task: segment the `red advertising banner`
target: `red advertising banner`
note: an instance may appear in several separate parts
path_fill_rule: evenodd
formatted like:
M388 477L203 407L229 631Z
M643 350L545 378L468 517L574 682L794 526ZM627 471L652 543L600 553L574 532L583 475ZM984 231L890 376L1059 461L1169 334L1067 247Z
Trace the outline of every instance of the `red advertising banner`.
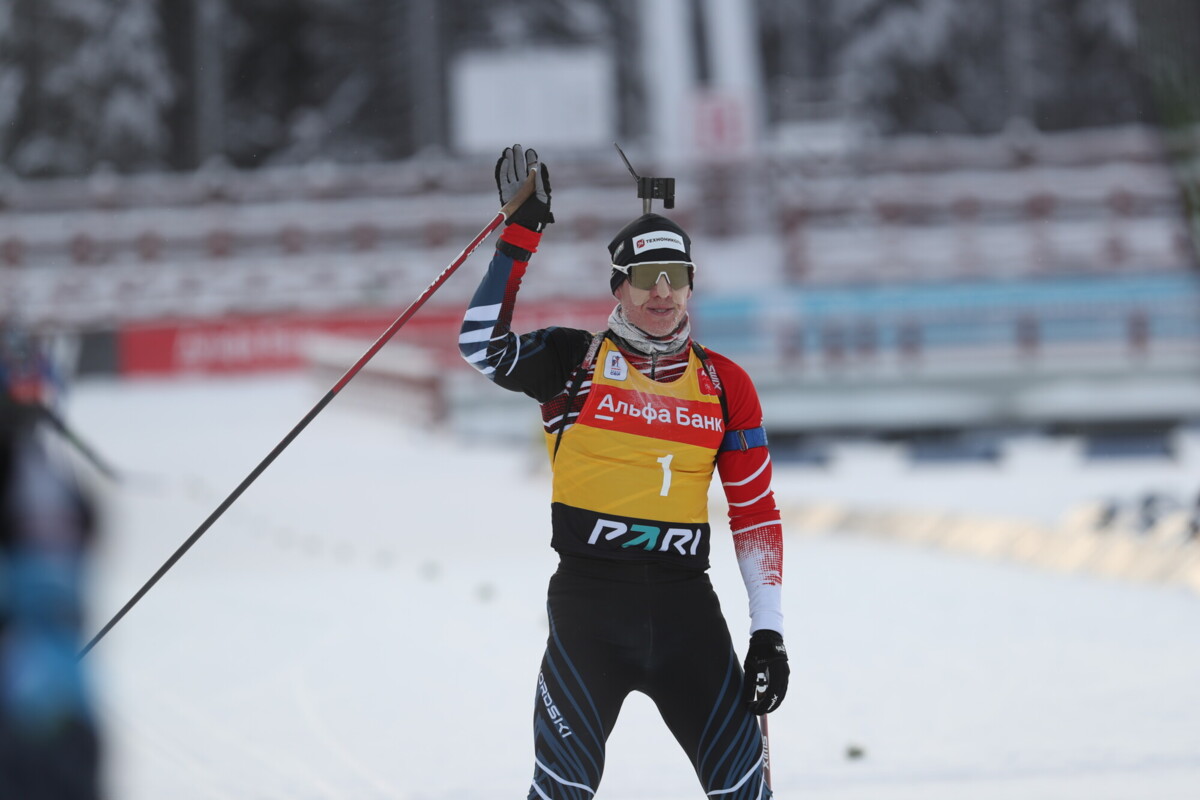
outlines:
M335 335L363 340L363 352L399 317L400 310L369 309L322 314L299 314L227 317L208 319L168 320L125 325L116 335L121 375L164 376L179 374L237 374L300 369L306 365L306 342L310 337ZM463 307L447 308L423 309L398 332L395 340L430 349L439 362L454 367L462 363L456 346ZM552 325L601 330L614 303L610 298L597 301L559 300L528 303L519 308L516 330L521 331Z

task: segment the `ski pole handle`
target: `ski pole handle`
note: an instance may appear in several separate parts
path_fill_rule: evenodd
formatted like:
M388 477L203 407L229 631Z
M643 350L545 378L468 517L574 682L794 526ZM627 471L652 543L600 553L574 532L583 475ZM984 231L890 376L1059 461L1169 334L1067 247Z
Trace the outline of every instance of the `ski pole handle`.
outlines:
M504 220L510 219L513 213L527 200L532 196L535 190L536 169L540 169L540 163L536 168L529 171L526 178L516 193L507 203L503 205L500 211Z

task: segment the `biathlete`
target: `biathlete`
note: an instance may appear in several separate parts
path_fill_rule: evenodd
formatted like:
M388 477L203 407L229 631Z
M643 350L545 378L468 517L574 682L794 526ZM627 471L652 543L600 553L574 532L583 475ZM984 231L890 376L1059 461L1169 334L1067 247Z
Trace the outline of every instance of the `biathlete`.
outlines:
M518 290L551 215L549 173L533 149L506 147L494 170L502 204L509 202L530 170L536 174L536 192L508 218L487 271L466 312L459 339L462 357L500 387L525 393L540 403L547 451L552 464L551 543L561 558L548 589L549 636L536 686L534 721L535 766L529 799L589 800L599 788L606 744L626 695L637 690L649 696L691 761L706 795L722 800L764 800L772 795L765 778L764 741L755 717L776 710L784 698L790 673L783 641L781 523L771 487L771 465L757 392L743 368L692 340L687 308L695 280L690 238L675 222L649 212L627 224L610 242L610 289L618 302L601 333L553 326L518 335L509 330ZM744 665L739 662L709 576L708 489L718 471L728 502L735 553L749 598L750 640Z

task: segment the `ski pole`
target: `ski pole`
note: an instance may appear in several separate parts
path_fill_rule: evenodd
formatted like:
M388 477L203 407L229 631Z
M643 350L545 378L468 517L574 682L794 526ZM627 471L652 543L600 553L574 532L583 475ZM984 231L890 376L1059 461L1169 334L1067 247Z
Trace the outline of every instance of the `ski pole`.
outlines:
M113 466L78 436L76 432L65 422L61 416L48 406L39 402L34 407L37 413L44 419L58 432L60 436L73 446L79 454L104 476L117 483L123 482L124 478L121 472Z
M771 766L768 723L768 716L765 714L760 717L760 725L763 742L763 768L764 782L768 790L772 790L771 782Z
M296 425L222 502L86 645L76 657L81 661L95 646L198 540L291 443L436 291L497 226L509 217L534 191L535 172L531 170L518 192L475 237L470 243L407 308Z

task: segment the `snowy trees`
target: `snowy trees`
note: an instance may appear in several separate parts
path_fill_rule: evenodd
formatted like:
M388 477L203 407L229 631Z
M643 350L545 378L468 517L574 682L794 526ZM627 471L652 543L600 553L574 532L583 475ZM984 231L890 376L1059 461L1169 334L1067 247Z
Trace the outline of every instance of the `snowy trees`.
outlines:
M1033 92L1034 116L1040 128L1048 130L1109 125L1140 118L1142 114L1142 92L1140 69L1136 62L1137 29L1132 0L1066 0L1058 3L1031 3L1031 21L1035 35L1032 51L1035 86L1052 87L1053 91Z
M998 129L1008 114L1008 106L1014 98L1006 92L1003 52L995 44L1004 9L1015 4L922 0L900 3L883 0L847 0L835 6L835 23L846 30L846 45L840 60L840 91L851 104L865 113L885 132L977 132Z
M447 65L467 49L539 45L599 44L613 51L622 132L641 133L651 72L639 59L638 0L72 0L0 0L0 162L22 176L80 174L106 162L123 171L164 166L192 168L215 154L247 167L322 159L357 161L402 158L448 141ZM1128 122L1141 117L1135 0L755 0L773 123L846 109L886 133L988 133L1021 119L1044 130Z
M1137 29L1131 0L1063 0L1049 4L1032 0L838 0L805 0L810 10L831 18L826 37L838 44L828 55L824 70L836 78L834 99L874 123L883 133L990 133L1018 120L1044 130L1122 123L1139 118L1139 79L1133 60ZM786 13L787 0L760 0L768 20Z
M158 0L123 0L108 4L108 19L100 37L93 41L96 72L91 75L91 85L95 92L94 105L88 112L94 119L92 160L133 168L160 164L168 144L166 128L162 113L174 97L173 85L162 50L156 6Z
M1198 262L1200 262L1200 51L1195 44L1200 32L1200 5L1190 0L1151 0L1138 5L1138 27L1139 53L1146 70L1153 93L1157 120L1168 133L1164 140L1166 152L1176 172Z
M388 35L387 27L376 25L371 13L379 4L365 0L242 0L229 4L225 24L225 153L236 163L248 166L306 161L318 156L340 160L370 160L392 155L375 130L373 114L381 112L388 101L381 93L382 77L372 56L379 54L379 38Z
M19 110L19 99L22 93L25 81L24 69L16 59L8 56L15 51L16 44L15 29L15 12L13 0L0 0L0 157L8 151Z
M224 68L229 72L225 87L225 154L236 164L247 166L301 162L315 158L345 161L392 159L447 145L448 101L445 75L449 61L466 48L578 43L616 39L621 21L628 30L629 0L409 0L241 0L227 5ZM627 71L629 58L618 68Z
M175 93L161 48L156 0L5 0L0 3L0 35L7 45L0 60L0 82L5 90L0 105L0 119L9 122L0 143L0 155L20 174L38 176L80 173L102 163L128 170L161 165L169 141L163 114Z

